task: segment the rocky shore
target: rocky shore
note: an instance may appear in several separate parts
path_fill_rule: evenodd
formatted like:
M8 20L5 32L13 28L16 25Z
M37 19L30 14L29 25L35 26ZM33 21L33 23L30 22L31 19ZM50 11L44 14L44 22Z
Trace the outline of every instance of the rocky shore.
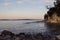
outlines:
M54 35L56 36L50 35L43 35L42 33L34 34L27 34L23 33L15 34L9 31L5 30L1 32L0 36L0 40L60 40L60 36L58 35L59 36Z

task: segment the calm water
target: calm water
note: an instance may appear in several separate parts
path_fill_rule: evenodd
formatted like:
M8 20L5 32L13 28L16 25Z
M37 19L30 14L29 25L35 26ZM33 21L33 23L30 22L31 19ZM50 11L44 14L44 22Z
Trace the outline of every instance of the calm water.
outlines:
M54 24L50 24L43 22L35 22L40 20L21 20L19 21L0 21L0 32L4 30L8 30L14 32L12 33L17 33L17 34L21 32L30 33L41 33L46 34L44 33L51 34L60 34L60 25Z

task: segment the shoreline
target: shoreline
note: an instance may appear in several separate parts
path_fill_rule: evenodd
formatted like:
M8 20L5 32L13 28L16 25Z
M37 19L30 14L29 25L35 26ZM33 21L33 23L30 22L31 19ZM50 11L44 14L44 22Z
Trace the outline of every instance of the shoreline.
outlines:
M0 40L56 40L57 39L56 35L48 35L48 34L44 36L42 33L34 34L27 34L23 33L15 34L9 31L5 30L1 32L0 36Z
M56 21L55 21L43 20L44 22L49 23L55 23L53 24L57 23L60 23L60 22Z

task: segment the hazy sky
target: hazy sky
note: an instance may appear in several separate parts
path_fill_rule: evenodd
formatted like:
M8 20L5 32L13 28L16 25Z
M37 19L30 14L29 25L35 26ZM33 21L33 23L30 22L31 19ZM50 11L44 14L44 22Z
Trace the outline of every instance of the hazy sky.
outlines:
M12 18L10 19L15 18L33 18L37 19L35 18L39 19L43 19L43 15L47 12L46 5L53 5L53 1L55 0L0 0L0 18Z

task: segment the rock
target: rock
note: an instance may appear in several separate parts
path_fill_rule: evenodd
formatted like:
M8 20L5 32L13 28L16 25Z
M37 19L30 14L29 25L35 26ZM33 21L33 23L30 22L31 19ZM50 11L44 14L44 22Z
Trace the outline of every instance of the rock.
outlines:
M19 35L18 33L19 37L25 37L25 33L19 33Z
M6 35L4 38L4 40L11 40L11 36L10 35Z
M6 30L2 31L2 32L0 36L0 40L13 40L15 38L12 38L16 35L15 34L9 31Z
M40 33L38 33L36 37L37 39L38 40L43 40L44 39L42 34Z
M60 35L57 35L56 38L58 40L60 40Z
M26 40L32 40L32 38L31 34L26 34Z
M49 34L45 35L45 36L40 33L36 34L30 34L20 33L15 35L15 34L9 31L4 30L1 34L0 36L0 40L60 40L60 35L54 36L56 35L47 35Z
M12 36L16 35L13 33L9 31L5 30L3 31L2 31L1 35L4 36L8 35Z
M25 40L26 39L25 35L26 37L25 33L20 33L16 36L20 37L20 40ZM17 39L18 39L18 38L17 37Z
M20 38L18 37L16 37L15 40L20 40Z

